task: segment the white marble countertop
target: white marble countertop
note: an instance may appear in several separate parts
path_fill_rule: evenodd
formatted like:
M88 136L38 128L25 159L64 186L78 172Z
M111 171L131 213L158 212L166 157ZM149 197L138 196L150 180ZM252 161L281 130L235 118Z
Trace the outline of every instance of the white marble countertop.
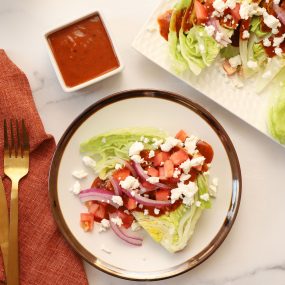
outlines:
M285 198L285 149L272 141L204 96L164 71L132 49L131 43L145 21L160 0L119 0L60 0L39 1L31 0L20 1L14 0L0 0L0 48L4 48L8 55L26 74L29 79L35 101L47 132L54 135L57 141L73 119L87 107L99 99L117 91L138 88L152 88L169 90L190 98L208 109L222 124L230 136L236 148L240 161L243 178L243 193L239 214L230 234L220 248L205 262L193 270L177 277L153 284L240 285L250 284L255 285L270 284L285 285L285 208L284 204ZM57 80L49 60L43 37L44 32L61 22L98 9L104 13L125 65L123 72L83 91L69 94L63 92ZM115 278L107 275L86 264L86 270L90 284L103 285L136 283ZM142 282L147 285L152 282Z

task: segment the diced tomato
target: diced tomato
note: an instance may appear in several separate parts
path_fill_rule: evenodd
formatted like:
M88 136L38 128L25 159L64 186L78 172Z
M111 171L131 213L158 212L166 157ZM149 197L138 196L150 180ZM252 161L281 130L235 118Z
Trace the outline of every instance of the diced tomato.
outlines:
M170 156L170 153L161 151L162 152L158 152L155 156L153 162L154 166L161 166L163 162L164 163L167 159L168 160Z
M192 167L189 174L191 175L191 176L189 180L193 182L195 181L197 177L199 172L195 169L193 168Z
M99 222L103 219L106 218L107 214L106 216L106 207L104 205L100 204L97 205L99 206L95 212L94 214L93 212L94 218L95 220Z
M160 189L155 192L155 196L156 200L160 201L164 201L169 200L170 194L170 190L168 189Z
M185 161L189 158L188 154L182 149L179 150L175 152L170 156L170 160L175 164L173 165L179 165Z
M169 178L173 176L174 169L174 165L172 161L173 160L166 160L164 164L164 174L166 178Z
M85 201L85 205L89 210L89 207L95 202L91 201L87 201L86 203Z
M207 164L205 162L202 167L202 172L204 172L208 171L209 168Z
M184 130L180 130L176 135L175 138L176 138L182 141L183 143L185 141L188 136L186 132Z
M91 231L93 230L94 222L94 216L92 214L88 213L81 213L80 216L80 224L84 231L89 232L87 231Z
M92 203L88 208L88 212L94 215L97 211L99 207L99 204L96 203Z
M113 174L113 177L119 181L124 180L131 174L130 170L126 167L124 167L124 168L116 170Z
M91 186L91 188L101 188L102 186L103 181L98 177L96 177Z
M147 174L150 176L154 177L158 177L159 176L159 172L156 168L152 167L149 167L147 170Z
M210 163L212 161L214 154L214 152L212 148L208 143L201 140L199 140L196 146L198 150L205 158L205 163Z
M230 10L230 12L232 16L234 21L237 22L241 19L240 12L239 14L240 8L240 3L236 3L236 4L235 8Z
M133 210L137 207L137 203L135 199L133 198L128 197L125 205L128 210Z
M118 213L119 219L120 217L123 223L122 226L126 228L129 228L133 222L134 221L134 217L130 214L124 213L126 212L118 211Z
M166 179L165 170L163 166L161 167L159 167L159 177L161 180L165 180Z
M143 181L141 184L143 187L149 190L151 190L151 191L156 189L156 186L155 185L150 183L146 181Z
M205 6L200 2L197 0L195 0L194 4L194 8L196 13L197 21L198 24L205 23L207 21L208 17L207 11Z

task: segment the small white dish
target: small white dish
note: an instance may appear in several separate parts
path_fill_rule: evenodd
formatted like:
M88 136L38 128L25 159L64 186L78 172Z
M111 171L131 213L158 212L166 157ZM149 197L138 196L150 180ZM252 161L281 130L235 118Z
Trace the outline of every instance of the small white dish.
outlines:
M82 16L64 23L60 24L53 28L47 31L44 35L45 40L48 52L51 62L61 86L65 92L72 92L86 87L118 73L122 71L124 67L117 48L115 44L114 39L107 27L105 18L103 17L101 12L97 11L93 12ZM104 28L112 48L113 53L116 58L119 66L98 76L87 80L74 86L68 86L65 80L59 65L57 61L51 45L49 41L49 36L59 31L69 27L86 19L94 16L98 16L103 24Z

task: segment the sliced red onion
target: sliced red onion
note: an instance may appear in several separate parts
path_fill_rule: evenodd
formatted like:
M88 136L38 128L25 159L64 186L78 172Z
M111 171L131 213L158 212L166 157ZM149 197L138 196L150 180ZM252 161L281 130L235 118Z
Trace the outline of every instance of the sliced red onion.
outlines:
M120 186L118 181L116 179L115 180L113 176L110 176L109 179L114 189L115 194L120 196L122 195L122 191L121 186Z
M171 201L160 201L147 198L142 196L138 193L133 190L134 192L127 190L123 188L122 187L122 191L128 196L136 200L137 202L146 206L150 206L154 207L159 208L172 205L171 204Z
M142 167L139 163L134 163L134 168L137 174L143 181L147 181L148 177L149 178L151 177L145 173L143 168ZM168 189L171 188L167 185L159 182L155 183L153 183L153 185L159 188L164 188ZM145 192L153 191L154 190L149 190Z
M224 34L226 33L223 33L222 29L218 20L214 18L210 18L208 22L207 21L206 25L209 26L211 25L215 27L215 32L213 36L216 40L216 36L217 32L222 33L222 39L218 42L224 46L226 46L231 43L231 39L226 35Z
M281 21L284 26L285 24L285 10L280 7L279 5L275 4L273 4L273 9L277 15L277 18Z
M95 201L104 202L109 204L115 207L115 208L119 208L119 206L118 204L113 202L112 199L114 195L109 191L103 189L97 188L90 188L92 189L87 189L80 192L79 195L80 200L82 203L90 201Z
M122 239L123 240L133 245L137 246L141 246L142 244L142 238L137 236L132 235L125 230L114 223L113 223L111 219L114 218L118 217L119 216L115 213L111 214L109 214L110 226L116 235Z

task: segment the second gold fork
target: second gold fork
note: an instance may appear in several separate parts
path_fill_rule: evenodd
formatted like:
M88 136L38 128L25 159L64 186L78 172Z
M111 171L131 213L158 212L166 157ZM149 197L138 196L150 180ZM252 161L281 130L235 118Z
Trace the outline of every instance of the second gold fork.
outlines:
M13 120L10 120L10 143L9 140L8 129L6 120L4 120L4 173L11 179L12 183L11 195L10 210L9 244L8 262L7 283L9 285L19 285L19 260L18 237L18 191L19 181L25 176L26 176L29 170L29 140L26 128L23 119L21 123L22 127L22 131L20 132L19 124L17 119L14 127ZM14 128L16 132L14 136Z

